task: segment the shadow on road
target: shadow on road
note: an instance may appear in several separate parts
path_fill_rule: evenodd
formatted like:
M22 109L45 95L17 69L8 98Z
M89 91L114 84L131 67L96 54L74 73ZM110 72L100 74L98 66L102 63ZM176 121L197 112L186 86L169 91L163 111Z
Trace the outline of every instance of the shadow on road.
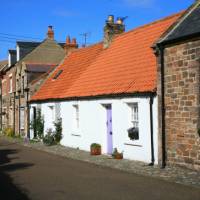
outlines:
M29 167L33 166L33 164L27 163L10 163L15 157L10 158L9 155L15 154L19 151L15 150L9 149L0 149L0 199L5 200L27 200L29 199L25 192L23 190L13 183L13 179L9 176L8 172L25 169Z

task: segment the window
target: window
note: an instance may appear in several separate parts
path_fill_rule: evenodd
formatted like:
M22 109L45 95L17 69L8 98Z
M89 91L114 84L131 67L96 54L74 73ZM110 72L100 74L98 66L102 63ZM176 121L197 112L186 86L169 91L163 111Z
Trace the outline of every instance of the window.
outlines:
M22 77L22 92L24 95L25 84L25 80L23 75Z
M131 140L139 140L139 123L138 108L138 103L128 103L128 105L130 108L131 115L131 119L132 127L127 130L128 132L128 136L130 139Z
M55 121L57 122L61 117L61 107L60 103L56 103L55 106Z
M75 123L75 128L77 128L78 130L79 126L79 106L77 105L73 105L74 109L74 117L75 121L74 119Z
M129 105L131 109L131 121L133 125L133 127L137 127L138 128L139 121L138 112L138 103L131 103L133 104L129 104Z
M12 93L13 85L12 75L11 77L10 75L9 80L9 93Z
M58 78L63 71L64 70L59 70L55 75L53 78L54 80Z
M2 122L5 126L6 122L6 112L7 110L4 106L2 116Z
M12 126L13 124L13 111L12 107L10 107L9 112L9 125Z
M20 108L20 129L23 130L24 130L25 126L25 110L22 106L22 108Z
M51 111L51 121L54 122L55 120L55 107L53 105L49 105L51 106L48 106Z
M7 93L7 88L6 90L7 86L7 82L6 79L3 79L2 82L2 96L5 96Z

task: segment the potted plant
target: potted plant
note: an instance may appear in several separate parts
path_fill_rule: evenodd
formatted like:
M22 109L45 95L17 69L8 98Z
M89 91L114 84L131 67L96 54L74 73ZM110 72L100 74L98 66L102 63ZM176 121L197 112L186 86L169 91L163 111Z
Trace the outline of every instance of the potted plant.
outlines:
M101 145L96 143L92 143L90 147L90 151L91 155L101 155Z
M128 134L128 137L132 140L139 140L139 131L138 127L132 127L127 130Z
M115 159L123 159L123 152L120 153L120 151L119 153L116 147L113 152L112 157Z

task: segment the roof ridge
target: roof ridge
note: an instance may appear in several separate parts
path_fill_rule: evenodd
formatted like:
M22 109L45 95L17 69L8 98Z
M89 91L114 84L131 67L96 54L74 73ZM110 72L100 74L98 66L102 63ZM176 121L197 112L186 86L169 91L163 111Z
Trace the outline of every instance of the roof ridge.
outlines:
M165 17L151 22L140 26L134 28L128 31L118 35L115 37L117 38L121 36L123 36L131 32L133 32L144 28L158 23L165 21L174 17L179 16L179 15L184 13L186 10L183 10L179 12Z
M94 47L95 46L102 44L103 44L102 40L101 42L99 42L92 44L88 46L79 48L73 51L72 54L78 52L85 50L87 50Z
M40 63L30 62L26 62L26 61L23 63L30 65L28 64L35 65L57 65L59 64L53 63Z

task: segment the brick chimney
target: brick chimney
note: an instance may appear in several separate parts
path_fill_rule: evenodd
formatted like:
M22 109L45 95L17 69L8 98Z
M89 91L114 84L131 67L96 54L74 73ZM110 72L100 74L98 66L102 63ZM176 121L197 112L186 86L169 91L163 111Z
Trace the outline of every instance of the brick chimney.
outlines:
M70 36L67 36L65 46L64 44L64 49L66 53L66 55L68 55L73 51L78 48L78 45L75 38L74 37L71 41Z
M112 41L115 36L124 32L125 32L125 26L123 22L123 19L121 18L117 18L116 22L114 22L114 17L113 15L109 15L107 21L106 19L106 23L104 27L104 38L103 45L104 43L104 48L108 48Z
M48 26L47 38L53 40L54 40L54 35L53 26Z

